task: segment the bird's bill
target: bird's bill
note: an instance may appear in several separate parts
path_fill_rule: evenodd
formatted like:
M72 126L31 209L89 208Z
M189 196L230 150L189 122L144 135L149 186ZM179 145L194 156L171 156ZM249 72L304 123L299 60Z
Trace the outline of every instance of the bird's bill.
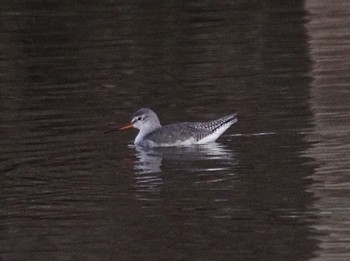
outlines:
M131 123L122 127L118 128L118 130L123 130L131 128L133 128L133 124Z
M133 127L133 126L131 123L122 127L115 128L105 131L104 134L106 134L111 133L116 131L128 129Z

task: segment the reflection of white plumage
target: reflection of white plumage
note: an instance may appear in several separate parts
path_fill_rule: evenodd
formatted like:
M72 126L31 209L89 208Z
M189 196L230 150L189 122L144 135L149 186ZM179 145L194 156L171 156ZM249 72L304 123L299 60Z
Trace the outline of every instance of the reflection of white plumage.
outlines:
M131 123L119 129L122 130L133 127L139 129L139 133L135 139L134 144L138 146L150 147L163 146L175 146L199 144L205 144L213 142L228 129L231 125L237 121L236 114L232 114L209 122L184 122L162 126L161 125L157 115L151 109L144 108L137 111L133 116Z

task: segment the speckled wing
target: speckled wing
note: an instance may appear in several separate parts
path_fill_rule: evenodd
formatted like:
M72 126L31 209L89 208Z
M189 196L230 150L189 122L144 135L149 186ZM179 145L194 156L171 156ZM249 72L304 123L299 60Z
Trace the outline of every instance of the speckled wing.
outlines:
M151 133L144 138L157 144L174 144L180 142L192 141L199 142L202 140L208 139L208 142L214 141L228 128L237 121L236 114L233 114L226 116L219 119L207 122L186 122L174 124L167 125L160 128Z

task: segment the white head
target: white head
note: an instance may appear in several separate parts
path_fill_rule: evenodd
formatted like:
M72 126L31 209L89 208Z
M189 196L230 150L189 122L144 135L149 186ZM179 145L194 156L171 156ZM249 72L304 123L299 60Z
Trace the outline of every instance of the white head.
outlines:
M159 120L156 114L151 110L147 108L143 108L134 113L134 114L130 124L125 126L121 128L118 130L122 130L130 128L136 128L140 130L139 133L135 139L134 144L138 144L143 141L142 140L144 136L148 134L161 127L160 121Z
M146 108L142 108L135 112L131 121L131 123L123 127L119 128L119 130L122 130L130 128L136 128L140 130L138 137L139 139L148 134L161 127L160 121L159 120L156 114L150 109Z
M150 109L147 108L143 108L134 113L131 123L133 127L139 129L140 131L149 133L161 127L160 121L159 121L158 117L155 112L154 112Z

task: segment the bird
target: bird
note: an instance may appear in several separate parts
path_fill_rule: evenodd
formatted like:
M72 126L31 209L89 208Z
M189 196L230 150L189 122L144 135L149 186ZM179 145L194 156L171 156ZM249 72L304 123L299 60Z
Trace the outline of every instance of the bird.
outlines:
M130 123L116 130L124 130L132 128L137 128L139 132L134 141L135 146L148 147L184 146L189 146L197 144L205 144L214 142L233 124L237 121L237 114L233 113L215 120L204 122L181 122L162 126L156 113L148 108L141 108L135 112Z

